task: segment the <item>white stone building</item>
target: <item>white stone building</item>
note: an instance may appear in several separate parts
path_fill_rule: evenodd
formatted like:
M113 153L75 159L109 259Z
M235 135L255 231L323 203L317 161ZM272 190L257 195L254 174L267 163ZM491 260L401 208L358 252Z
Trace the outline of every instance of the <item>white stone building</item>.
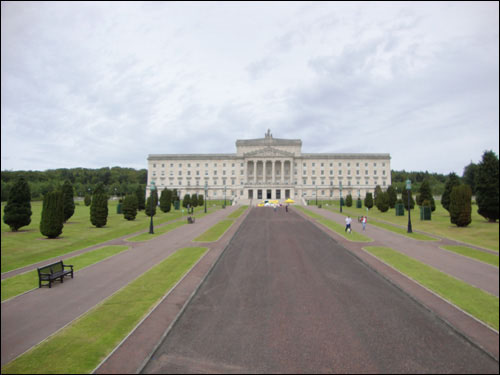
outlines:
M339 199L341 192L343 197L352 194L354 200L359 196L363 199L367 192L374 192L376 185L380 185L384 191L391 183L390 155L383 153L302 153L302 141L298 139L274 139L269 129L264 138L236 141L236 153L228 154L151 154L148 158L148 195L151 182L153 180L160 193L165 188L179 190L181 198L186 194L204 194L207 187L207 199L225 199L236 200L240 203L256 202L265 199L294 199L299 203L304 199L323 199Z

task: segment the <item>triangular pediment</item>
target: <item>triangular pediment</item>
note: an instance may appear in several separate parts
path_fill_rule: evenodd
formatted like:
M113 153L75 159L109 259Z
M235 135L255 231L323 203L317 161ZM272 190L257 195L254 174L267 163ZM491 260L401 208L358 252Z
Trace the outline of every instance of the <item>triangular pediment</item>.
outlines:
M268 146L260 149L249 152L244 154L244 157L293 157L295 153L285 151L272 147Z

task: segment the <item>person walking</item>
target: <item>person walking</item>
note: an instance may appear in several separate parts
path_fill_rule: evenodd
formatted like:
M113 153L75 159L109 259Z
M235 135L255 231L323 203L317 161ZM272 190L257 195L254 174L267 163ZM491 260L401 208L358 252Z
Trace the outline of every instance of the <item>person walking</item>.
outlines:
M345 232L347 232L351 233L351 226L352 218L351 220L350 216L347 216L345 220L346 224Z
M365 216L363 216L362 219L362 223L363 231L365 231L367 221L367 217Z

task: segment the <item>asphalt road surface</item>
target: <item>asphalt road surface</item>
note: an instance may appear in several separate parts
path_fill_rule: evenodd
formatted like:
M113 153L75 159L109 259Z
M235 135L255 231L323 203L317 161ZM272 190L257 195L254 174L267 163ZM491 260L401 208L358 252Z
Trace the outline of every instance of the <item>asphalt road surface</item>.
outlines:
M144 373L456 373L499 373L499 363L468 342L442 321L361 262L319 229L295 213L279 209L275 212L272 208L253 208L241 226L222 257L165 340L143 370Z

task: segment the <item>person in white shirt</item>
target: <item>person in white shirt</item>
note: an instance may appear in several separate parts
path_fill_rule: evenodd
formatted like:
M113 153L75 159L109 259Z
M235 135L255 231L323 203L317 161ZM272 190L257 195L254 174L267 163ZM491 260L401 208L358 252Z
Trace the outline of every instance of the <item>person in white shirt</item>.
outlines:
M347 216L345 220L346 224L346 226L345 231L351 233L351 226L352 218L351 220L350 216Z

